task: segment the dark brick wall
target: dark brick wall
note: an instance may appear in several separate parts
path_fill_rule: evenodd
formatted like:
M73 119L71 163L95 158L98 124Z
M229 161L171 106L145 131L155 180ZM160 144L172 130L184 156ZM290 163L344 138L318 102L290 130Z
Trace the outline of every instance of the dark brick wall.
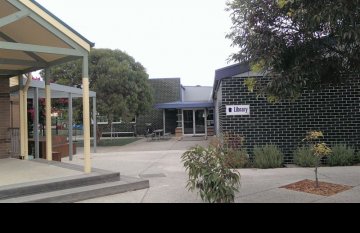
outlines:
M243 82L245 78L230 78L222 80L222 101L219 105L220 116L219 117L220 131L227 132L233 132L245 136L246 142L246 146L250 153L254 145L277 144L285 155L285 163L293 163L292 154L308 131L315 130L320 130L324 132L326 142L330 144L339 143L346 143L360 150L360 78L354 78L346 84L335 86L329 86L319 91L304 91L301 97L294 102L288 101L283 101L279 103L273 104L268 103L265 98L257 98L255 93L249 93ZM226 116L225 105L251 105L251 116Z
M181 91L181 82L180 78L168 78L164 79L149 79L150 86L152 87L154 95L154 104L176 102L181 100L180 89ZM145 115L139 116L137 119L137 134L142 135L146 129L145 123L151 123L154 129L163 129L163 111L161 110L152 109L150 112ZM166 124L167 132L173 132L176 127L176 113L170 112L167 111Z

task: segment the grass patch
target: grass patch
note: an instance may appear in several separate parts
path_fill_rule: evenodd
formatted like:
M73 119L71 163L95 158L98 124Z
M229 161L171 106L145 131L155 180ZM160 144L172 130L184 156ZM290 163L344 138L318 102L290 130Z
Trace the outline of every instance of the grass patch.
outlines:
M96 146L101 147L105 147L120 146L124 146L137 141L141 139L139 138L122 138L118 139L112 139L114 140L108 139L102 139L98 145ZM76 143L78 147L83 147L84 145L83 141L77 141ZM91 139L91 141L91 146L93 143Z

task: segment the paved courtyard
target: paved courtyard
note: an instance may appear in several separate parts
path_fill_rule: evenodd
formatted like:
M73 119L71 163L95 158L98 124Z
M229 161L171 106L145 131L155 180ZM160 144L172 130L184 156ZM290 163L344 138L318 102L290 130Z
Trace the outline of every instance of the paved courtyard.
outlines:
M93 166L97 168L120 172L122 175L145 178L150 180L150 187L149 189L126 193L84 201L81 203L202 203L201 199L194 193L188 192L186 188L187 175L180 159L181 155L189 148L198 144L206 146L208 141L193 140L179 141L173 139L168 141L151 141L141 140L123 147L118 147L98 148L98 154L92 154ZM241 181L242 185L236 199L236 203L289 203L344 202L349 203L360 202L360 167L336 167L332 168L320 168L319 171L321 181L354 186L351 190L329 197L290 191L279 187L305 179L314 179L314 172L312 168L288 168L263 170L257 169L243 169L239 170L241 174ZM81 165L83 161L81 147L78 154L72 163ZM65 158L62 162L68 162Z

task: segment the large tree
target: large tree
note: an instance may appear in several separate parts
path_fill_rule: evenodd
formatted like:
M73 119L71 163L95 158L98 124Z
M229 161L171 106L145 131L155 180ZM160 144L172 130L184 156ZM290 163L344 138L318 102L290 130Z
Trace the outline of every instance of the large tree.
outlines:
M327 83L337 83L360 71L360 0L236 0L229 0L227 4L227 9L231 14L233 24L231 32L226 36L233 41L233 46L239 46L239 52L232 55L231 59L240 62L248 62L254 71L263 71L265 76L269 76L269 82L259 86L258 91L277 98L296 98L304 88L318 88Z
M93 49L90 53L89 62L90 89L97 93L97 102L98 112L103 116L107 116L110 125L115 117L120 118L124 121L128 121L150 109L152 102L152 95L150 87L148 83L148 75L144 67L127 54L119 50L101 49ZM72 86L81 86L82 82L81 61L75 61L54 67L50 69L51 77L53 82L60 84Z

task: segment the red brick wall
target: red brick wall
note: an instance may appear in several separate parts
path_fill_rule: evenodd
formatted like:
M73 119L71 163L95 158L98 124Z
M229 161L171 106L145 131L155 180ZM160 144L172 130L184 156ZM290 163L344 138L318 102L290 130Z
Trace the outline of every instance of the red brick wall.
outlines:
M9 154L10 144L8 140L8 129L10 126L10 94L9 79L1 78L0 79L0 159L9 157Z

